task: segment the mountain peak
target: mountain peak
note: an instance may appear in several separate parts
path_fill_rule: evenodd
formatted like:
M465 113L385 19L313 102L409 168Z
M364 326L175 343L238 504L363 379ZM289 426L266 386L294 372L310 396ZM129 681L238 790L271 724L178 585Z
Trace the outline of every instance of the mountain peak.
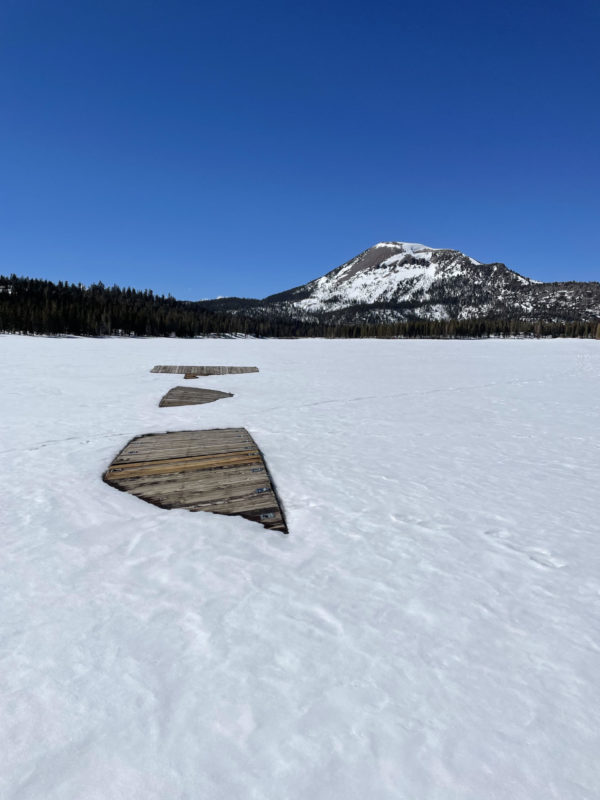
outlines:
M433 248L419 243L381 240L340 266L305 284L252 303L252 315L268 314L307 320L316 317L336 323L386 322L413 319L464 319L481 317L506 318L516 317L542 319L600 319L600 284L542 284L522 276L500 263L481 263L457 250L446 248ZM230 300L214 307L231 311L237 308Z
M379 248L396 249L400 252L432 251L435 249L425 245L417 243L402 242L396 241L391 241L385 242L379 242L368 249L372 250Z
M399 263L408 258L421 256L427 260L431 260L431 255L435 252L433 248L417 243L393 242L379 242L361 253L357 256L316 281L320 285L330 277L335 277L335 284L346 283L358 275L380 267L385 264Z

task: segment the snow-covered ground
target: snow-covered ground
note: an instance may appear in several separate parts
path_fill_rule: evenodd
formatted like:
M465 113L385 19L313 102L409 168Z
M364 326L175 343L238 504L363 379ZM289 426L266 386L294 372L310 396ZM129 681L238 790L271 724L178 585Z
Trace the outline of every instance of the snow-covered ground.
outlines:
M600 793L600 341L434 341L85 340L2 336L0 340L1 605L0 610L0 796L7 800L380 800L596 800ZM245 425L262 448L288 514L289 537L241 519L159 509L101 483L101 473L128 439L143 432ZM149 374L158 363L258 365L260 373L199 379L192 384L234 392L236 397L205 406L159 409L158 400L181 376Z

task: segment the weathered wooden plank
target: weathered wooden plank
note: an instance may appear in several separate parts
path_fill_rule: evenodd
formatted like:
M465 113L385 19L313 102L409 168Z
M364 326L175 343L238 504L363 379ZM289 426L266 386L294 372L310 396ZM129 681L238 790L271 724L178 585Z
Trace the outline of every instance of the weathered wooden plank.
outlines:
M159 403L159 407L175 407L187 405L204 404L214 402L220 399L234 397L231 393L208 389L183 387L178 386L169 390L162 398Z
M260 371L254 366L249 367L235 366L190 366L168 365L157 365L152 368L151 372L156 373L162 373L181 374L206 376L215 375L234 374L251 373Z
M207 511L227 515L239 515L261 524L267 528L287 533L287 527L269 474L261 454L252 438L244 428L234 428L144 435L131 440L115 458L103 476L105 481L116 488L130 493L163 508L183 508L195 511Z
M183 457L188 451L192 454L197 454L202 453L209 454L213 452L226 452L227 449L237 450L243 448L250 449L253 444L250 440L239 437L235 440L225 441L219 444L218 440L209 440L204 444L200 445L188 442L173 442L171 446L167 443L161 446L156 446L150 447L142 446L122 453L119 457L130 461L168 458L172 454L176 457Z
M160 461L167 460L171 458L191 458L195 457L190 453L195 453L207 456L228 453L236 453L243 449L247 450L251 449L249 442L241 441L237 443L229 443L222 445L222 449L218 444L212 444L204 448L177 447L167 450L168 449L153 451L137 451L131 454L119 454L119 461L114 461L115 465L136 463L141 460L148 461Z
M168 439L162 438L157 440L153 434L142 437L137 437L128 444L115 459L113 464L152 460L174 457L184 457L190 454L209 454L229 452L234 452L241 449L255 448L255 443L244 429L228 429L226 435L220 436L218 432L206 431L207 436L199 438L191 435L187 437L179 432L170 434ZM195 430L189 434L196 434Z
M245 440L220 444L212 442L204 446L193 447L189 445L183 445L153 450L140 449L126 453L121 453L111 466L115 467L129 467L138 463L161 462L167 462L173 459L193 459L201 457L216 457L229 454L234 454L242 452L258 454L253 442Z
M219 480L209 480L209 476L205 473L198 477L186 475L183 482L180 475L163 478L155 475L126 477L119 480L120 487L128 491L137 490L150 493L159 491L163 496L179 492L183 486L190 495L196 492L203 492L235 487L251 487L258 488L268 484L264 471L261 476L246 472L229 481ZM187 500L188 504L193 500Z
M131 477L156 474L163 475L193 471L213 470L222 467L254 463L260 463L261 459L257 451L246 451L239 453L230 453L226 455L210 456L205 456L198 458L174 459L147 462L146 466L137 462L132 466L122 466L112 467L106 472L109 476L118 478Z
M225 505L229 507L236 502L241 503L240 508L248 509L272 505L272 491L268 487L247 485L238 485L234 487L216 487L210 490L188 492L187 487L160 493L159 498L163 507L175 508L192 506L196 507L207 506L218 506Z
M235 444L242 442L249 443L251 438L242 433L224 437L219 437L218 434L210 435L201 439L189 438L175 434L167 440L162 439L157 442L150 440L137 441L129 448L127 448L127 452L134 452L137 450L145 450L153 452L160 449L173 449L185 445L192 448L201 447L211 447L214 443Z
M204 452L189 456L177 456L169 455L169 457L144 460L139 460L141 456L135 456L137 460L126 462L114 462L108 470L114 473L135 472L138 468L142 470L152 469L156 470L167 469L173 466L178 466L183 470L189 463L195 468L201 469L204 462L211 464L220 460L236 459L243 456L255 458L260 460L259 452L255 449L240 449L239 447L224 453L220 452L208 453Z

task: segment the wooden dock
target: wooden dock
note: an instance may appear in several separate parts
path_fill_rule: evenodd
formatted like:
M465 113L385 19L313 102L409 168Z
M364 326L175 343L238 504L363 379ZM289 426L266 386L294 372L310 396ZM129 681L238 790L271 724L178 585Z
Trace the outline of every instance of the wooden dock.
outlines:
M266 528L287 533L286 523L263 457L249 433L243 428L218 429L142 435L131 440L113 461L103 476L104 481L116 488L130 493L162 508L183 508L192 511L205 511L226 515L238 515L261 524Z
M220 399L234 397L231 393L208 389L178 386L169 390L162 398L159 403L159 407L172 407L188 405L202 404L214 402Z
M257 367L225 366L189 366L167 365L157 365L152 368L151 373L164 373L194 375L205 376L231 374L254 373L259 371Z

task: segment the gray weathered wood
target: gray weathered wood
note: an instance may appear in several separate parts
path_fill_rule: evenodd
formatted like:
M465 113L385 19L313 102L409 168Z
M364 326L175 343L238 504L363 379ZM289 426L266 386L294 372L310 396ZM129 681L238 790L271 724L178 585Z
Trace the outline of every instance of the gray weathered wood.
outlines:
M159 403L159 407L170 407L199 404L211 403L220 399L233 397L233 394L215 390L181 386L177 386L169 390L162 398Z
M186 431L144 435L131 440L115 458L103 476L104 482L163 508L183 508L193 511L206 511L227 515L239 515L262 524L267 528L287 533L286 523L274 488L262 456L250 434L243 427L200 431Z
M176 374L199 375L203 376L232 374L251 373L258 372L258 368L254 366L250 367L230 366L189 366L167 365L157 365L152 368L151 373L167 373Z

